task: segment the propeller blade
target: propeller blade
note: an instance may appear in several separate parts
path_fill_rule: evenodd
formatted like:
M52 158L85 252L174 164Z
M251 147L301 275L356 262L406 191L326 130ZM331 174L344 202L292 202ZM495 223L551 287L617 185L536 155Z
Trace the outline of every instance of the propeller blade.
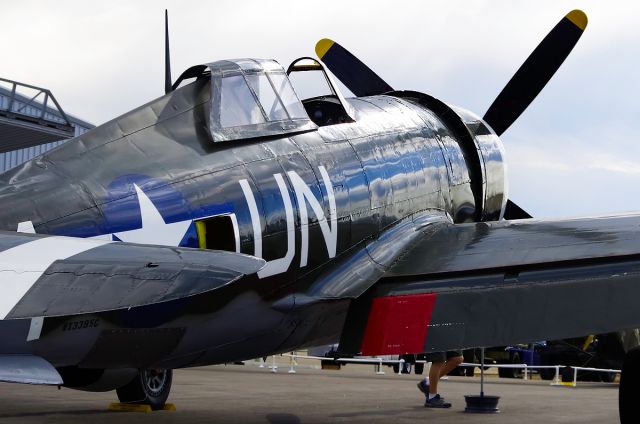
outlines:
M341 82L358 97L363 96L378 95L386 92L393 91L393 88L389 85L374 72L356 57L338 43L326 38L319 41L316 45L315 49L318 56Z
M532 218L532 216L516 204L510 200L507 200L507 203L505 209L504 215L504 219L508 220L521 219L525 219Z
M498 135L502 134L522 113L545 86L569 54L581 36L588 23L586 14L579 10L573 10L566 15L549 33L536 48L510 80L489 108L483 118L493 129Z

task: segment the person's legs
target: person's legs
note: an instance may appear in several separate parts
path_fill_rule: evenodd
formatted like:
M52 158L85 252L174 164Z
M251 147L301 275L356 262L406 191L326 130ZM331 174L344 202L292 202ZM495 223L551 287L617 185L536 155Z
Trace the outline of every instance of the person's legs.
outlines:
M463 357L464 356L460 355L459 356L455 356L448 358L444 364L445 365L440 368L440 373L439 377L443 377L443 376L447 375L463 362ZM430 378L433 382L433 380L430 374Z
M432 362L429 372L429 397L433 397L434 395L438 394L437 388L439 379L441 375L442 369L444 368L445 362Z
M436 408L450 408L451 404L445 401L438 393L438 383L441 376L445 375L462 362L462 357L460 353L456 352L437 352L425 355L426 362L431 362L431 366L429 370L429 376L422 381L418 383L419 390L425 394L425 407ZM447 366L449 360L452 362Z
M437 387L442 368L445 363L447 356L445 352L434 352L425 354L425 358L426 362L431 362L431 368L430 366L428 377L418 383L419 390L429 399L437 394Z
M450 408L452 403L445 402L443 398L438 394L438 383L442 370L444 366L445 362L441 361L433 361L429 372L429 376L428 395L427 393L424 406L431 408Z

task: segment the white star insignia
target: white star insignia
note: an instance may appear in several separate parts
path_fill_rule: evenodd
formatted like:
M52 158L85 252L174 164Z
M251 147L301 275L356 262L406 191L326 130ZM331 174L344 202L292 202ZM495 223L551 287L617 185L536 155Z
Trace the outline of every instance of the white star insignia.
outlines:
M192 220L181 221L173 223L167 223L147 195L135 184L134 185L138 199L141 214L142 228L112 234L122 241L126 242L172 246L178 246L192 222Z

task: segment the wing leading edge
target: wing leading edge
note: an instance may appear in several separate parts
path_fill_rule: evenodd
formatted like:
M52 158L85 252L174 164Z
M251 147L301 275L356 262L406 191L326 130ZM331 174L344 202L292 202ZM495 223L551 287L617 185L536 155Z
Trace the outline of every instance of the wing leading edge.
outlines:
M441 226L438 230L423 237L389 269L378 283L352 304L339 348L345 353L380 354L414 353L483 346L491 346L545 339L554 339L640 327L640 313L637 308L640 291L640 214L592 218L553 220L526 220Z
M52 365L44 359L40 357L32 355L0 355L0 381L27 384L50 385L59 385L63 384L63 379L53 365Z
M264 260L238 253L122 243L110 243L94 240L18 233L0 232L0 319L64 316L107 311L154 304L184 298L224 287L247 275L254 274L264 266Z

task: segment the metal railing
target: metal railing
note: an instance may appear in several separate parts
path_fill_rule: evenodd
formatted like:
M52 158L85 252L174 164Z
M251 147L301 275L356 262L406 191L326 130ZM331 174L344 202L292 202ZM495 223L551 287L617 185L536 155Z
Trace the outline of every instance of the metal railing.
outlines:
M561 370L568 367L564 365L530 365L523 363L521 364L485 364L485 368L495 367L496 368L502 368L523 369L523 380L530 379L531 370L548 369L554 369L555 373L554 377L551 381L550 385L555 386L565 386L576 387L578 379L578 372L583 371L607 373L621 373L621 370L571 366L573 373L573 382L563 382L560 376ZM376 374L381 375L385 374L382 368L383 365L388 366L399 365L399 370L397 374L402 374L403 365L406 361L402 359L395 360L375 357L367 358L337 358L301 355L293 353L288 354L282 354L281 356L290 358L289 370L288 373L295 374L296 359L306 359L335 362L341 364L367 364L374 365ZM462 367L480 367L481 365L477 363L463 363L459 365ZM275 360L275 356L273 356L273 364L269 367L272 372L277 372L277 366ZM420 360L416 360L415 363L427 364L427 361Z
M350 363L359 364L367 364L374 365L376 370L376 374L383 375L386 373L382 370L382 365L389 365L398 364L402 365L405 361L403 359L395 360L390 360L382 358L370 357L372 358L336 358L301 355L292 354L282 354L281 356L290 358L290 366L289 373L295 373L296 358L300 358L334 362L344 364ZM277 371L277 366L275 368ZM274 363L275 365L275 358Z
M8 96L8 103L7 107L0 107L4 115L13 117L18 114L21 118L31 121L45 121L49 124L54 124L55 128L73 131L73 127L69 119L60 105L49 89L43 88L11 80L0 77L0 81L10 85L10 93ZM17 88L25 88L35 90L35 94L30 98L19 93ZM27 107L32 107L38 112L34 115L24 112ZM48 113L65 122L57 122L47 118L46 113ZM53 102L54 107L49 106L49 101ZM44 98L40 102L40 96ZM18 103L21 106L17 107Z
M617 373L617 374L621 373L621 370L611 369L602 369L586 367L570 367L574 370L573 381L572 383L561 383L561 384L570 386L575 387L577 384L577 380L579 370L580 371L601 372L612 373Z

